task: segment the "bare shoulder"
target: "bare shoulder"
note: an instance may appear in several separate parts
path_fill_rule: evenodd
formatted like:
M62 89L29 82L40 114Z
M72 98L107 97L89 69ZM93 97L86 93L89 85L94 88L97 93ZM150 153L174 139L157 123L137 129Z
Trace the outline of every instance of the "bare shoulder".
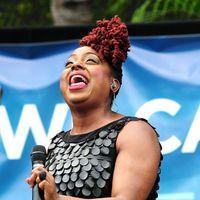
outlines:
M157 135L153 128L146 122L142 120L138 120L136 121L131 121L126 124L119 134L117 141L117 150L123 149L125 148L129 148L129 147L134 150L135 149L139 149L139 150L143 149L144 151L153 150L160 154L160 147Z

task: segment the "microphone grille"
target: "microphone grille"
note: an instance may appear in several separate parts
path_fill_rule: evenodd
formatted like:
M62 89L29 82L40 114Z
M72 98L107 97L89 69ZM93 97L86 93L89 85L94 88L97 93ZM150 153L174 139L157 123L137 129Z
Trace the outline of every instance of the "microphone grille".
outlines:
M33 147L31 153L31 157L32 163L40 161L38 162L41 162L45 163L46 159L46 150L44 146L40 145L37 145Z

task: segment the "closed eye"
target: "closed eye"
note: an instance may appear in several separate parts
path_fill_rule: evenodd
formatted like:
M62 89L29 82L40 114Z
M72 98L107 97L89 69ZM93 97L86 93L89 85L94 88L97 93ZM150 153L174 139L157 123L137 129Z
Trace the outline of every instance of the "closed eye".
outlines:
M99 63L95 60L90 58L91 59L87 59L86 62L89 63L97 63L95 64Z
M72 62L68 62L65 64L65 68L70 68L71 67L73 63Z

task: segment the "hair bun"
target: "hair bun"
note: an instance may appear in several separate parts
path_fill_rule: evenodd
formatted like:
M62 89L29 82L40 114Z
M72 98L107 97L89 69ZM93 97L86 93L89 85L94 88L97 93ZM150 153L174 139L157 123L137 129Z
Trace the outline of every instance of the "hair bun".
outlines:
M128 38L128 32L127 27L121 20L117 15L109 20L104 19L102 20L98 20L97 23L97 27L93 28L91 32L86 36L83 37L80 41L80 45L83 46L89 46L93 49L98 52L100 57L105 59L108 63L112 65L112 67L117 68L121 67L122 63L126 60L130 45L130 42Z

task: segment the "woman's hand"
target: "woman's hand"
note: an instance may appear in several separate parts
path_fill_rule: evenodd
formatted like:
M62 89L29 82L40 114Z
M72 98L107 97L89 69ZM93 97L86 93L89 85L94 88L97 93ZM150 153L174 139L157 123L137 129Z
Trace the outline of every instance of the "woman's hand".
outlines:
M32 170L32 173L30 177L26 179L26 181L30 186L31 188L37 183L40 189L44 191L44 199L47 200L58 200L59 198L59 196L56 191L56 187L55 183L54 178L51 173L46 170L45 168L41 167L37 167ZM46 172L46 176L45 180L40 180L40 172L41 172L44 171Z

